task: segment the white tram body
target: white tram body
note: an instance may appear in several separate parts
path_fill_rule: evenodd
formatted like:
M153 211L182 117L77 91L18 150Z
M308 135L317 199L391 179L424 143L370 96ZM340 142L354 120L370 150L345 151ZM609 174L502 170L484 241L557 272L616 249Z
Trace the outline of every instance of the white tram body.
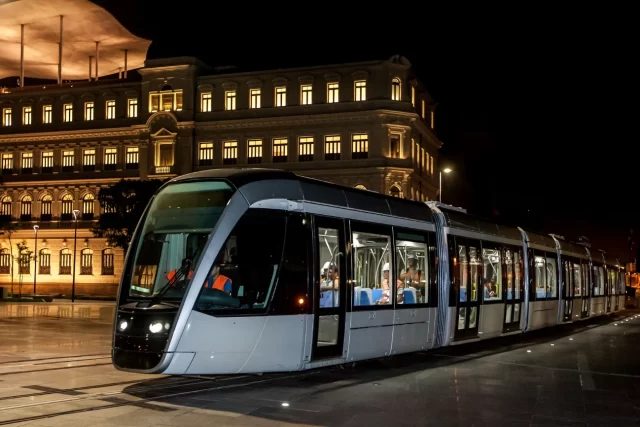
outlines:
M118 369L146 373L183 374L226 374L295 371L405 353L534 330L614 312L624 307L624 277L619 262L607 258L605 254L565 240L484 221L458 209L435 203L419 203L300 177L288 172L260 169L200 171L173 179L156 192L140 222L129 247L119 290L113 344L113 363Z

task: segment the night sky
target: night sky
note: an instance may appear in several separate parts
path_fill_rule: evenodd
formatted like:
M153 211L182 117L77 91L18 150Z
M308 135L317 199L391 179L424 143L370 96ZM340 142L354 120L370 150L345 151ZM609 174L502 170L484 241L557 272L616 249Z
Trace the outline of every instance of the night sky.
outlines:
M345 12L341 11L323 15L321 10L267 4L264 11L258 3L241 10L215 2L203 9L207 3L182 0L166 8L153 2L96 0L135 34L153 40L148 57L195 56L211 65L231 65L261 69L383 59L397 53L406 56L438 103L435 130L443 143L441 167L449 166L456 171L443 177L443 202L455 204L479 215L531 229L560 234L572 240L583 234L597 246L626 261L629 255L628 235L634 226L640 234L640 216L636 214L638 137L631 128L637 121L637 102L632 102L631 87L637 93L638 81L631 78L633 56L623 42L630 37L622 23L594 26L569 14L568 18L530 15L506 26L488 10L471 11L448 18L437 13L412 13L405 3L397 6L404 10L397 24L390 22L390 9Z

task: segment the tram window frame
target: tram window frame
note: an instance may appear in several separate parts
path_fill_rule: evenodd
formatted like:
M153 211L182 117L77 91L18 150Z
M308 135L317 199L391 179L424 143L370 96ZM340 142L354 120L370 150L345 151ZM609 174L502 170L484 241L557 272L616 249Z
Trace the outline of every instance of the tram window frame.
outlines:
M282 211L266 209L256 209L254 208L247 211L241 216L225 240L225 242L215 258L217 260L221 253L230 249L228 245L232 237L238 237L234 233L242 222L252 216L256 219L260 219L260 226L264 228L267 218L282 219L283 224L282 229L283 230L278 263L278 267L273 282L272 289L263 302L263 306L256 308L249 307L227 308L213 308L205 309L198 306L199 301L202 297L204 286L200 286L200 291L194 305L193 310L213 317L263 316L270 312L275 296L279 292L280 284L280 276L282 272L285 255L287 250L288 228L289 217L286 211ZM234 294L238 295L240 293L236 286L232 285ZM207 279L210 275L214 264L211 265L207 274ZM224 267L220 269L220 274L224 274L226 269ZM238 261L238 270L243 269ZM243 294L247 291L243 287ZM269 230L274 230L270 225ZM221 265L226 266L226 262Z
M394 233L393 227L389 226L358 221L349 221L348 234L348 243L351 248L348 261L350 265L349 270L349 284L348 293L350 293L350 301L348 307L355 312L361 311L384 310L394 310L396 303L396 294L397 290L396 281L397 281L396 272ZM359 233L366 234L370 234L387 237L389 242L389 279L391 282L390 291L393 298L389 304L377 304L371 301L371 305L355 305L356 300L355 295L357 264L357 254L353 244L354 235ZM380 263L381 268L380 273L382 278L384 263ZM372 290L378 288L367 288Z
M482 304L485 305L500 303L504 303L504 297L505 290L504 283L505 279L504 277L505 269L503 253L504 246L490 241L480 240L480 252L482 265L481 276L480 280L483 282L478 287L483 289L481 293L482 297ZM485 263L485 250L490 250L497 251L499 255L499 263L500 269L499 276L500 283L496 298L485 298L484 286L485 274L487 273L488 269Z
M403 241L420 244L424 244L425 261L423 265L427 269L424 273L425 287L425 291L423 297L423 302L405 305L402 303L397 303L397 288L394 294L396 309L406 308L427 307L431 306L437 300L434 296L432 280L433 276L433 260L430 254L430 234L432 234L435 242L435 233L426 232L424 231L405 228L394 227L394 240L393 240L395 272L398 276L398 262L397 258L398 252L398 241ZM397 280L393 282L397 286ZM417 240L422 239L422 241Z

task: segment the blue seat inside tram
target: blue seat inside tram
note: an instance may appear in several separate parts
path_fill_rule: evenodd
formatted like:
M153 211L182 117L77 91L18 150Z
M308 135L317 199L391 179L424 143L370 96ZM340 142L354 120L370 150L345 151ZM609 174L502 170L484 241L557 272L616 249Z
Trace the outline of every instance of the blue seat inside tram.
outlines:
M416 304L416 293L415 289L411 288L403 290L403 303L406 304Z
M372 289L372 299L374 303L375 303L382 298L383 292L383 290L378 288L379 289Z

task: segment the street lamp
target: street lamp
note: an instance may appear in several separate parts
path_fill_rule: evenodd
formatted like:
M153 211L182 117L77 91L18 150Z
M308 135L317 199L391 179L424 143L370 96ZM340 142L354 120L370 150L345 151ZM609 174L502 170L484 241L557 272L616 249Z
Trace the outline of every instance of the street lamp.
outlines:
M445 168L439 172L439 202L442 202L442 174L443 172L447 174L453 171L449 168Z
M74 302L75 296L75 283L76 267L75 269L76 263L76 253L77 233L77 229L78 217L80 213L80 211L76 209L73 210L73 215L75 224L74 239L73 264L72 287L72 303Z
M34 224L33 229L35 234L34 241L34 247L35 245L34 254L34 286L33 293L35 299L36 292L37 270L38 261L37 242L37 236L39 228L39 226Z

